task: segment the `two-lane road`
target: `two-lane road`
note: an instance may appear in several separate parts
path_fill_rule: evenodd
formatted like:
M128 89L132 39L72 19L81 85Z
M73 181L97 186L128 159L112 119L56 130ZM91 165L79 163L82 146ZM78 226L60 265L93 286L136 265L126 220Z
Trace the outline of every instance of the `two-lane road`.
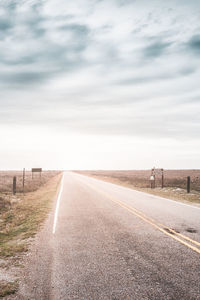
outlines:
M62 184L55 208L41 233L37 237L36 243L28 260L25 272L25 278L20 290L19 299L148 299L200 299L200 208L157 197L74 173L66 172L63 178Z

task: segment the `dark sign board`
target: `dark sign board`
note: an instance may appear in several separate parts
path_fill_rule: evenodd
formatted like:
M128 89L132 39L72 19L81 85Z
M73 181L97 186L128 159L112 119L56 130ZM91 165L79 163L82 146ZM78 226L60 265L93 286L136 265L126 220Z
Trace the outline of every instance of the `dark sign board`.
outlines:
M162 168L158 169L160 168L153 168L152 171L152 175L162 175L164 171L164 169Z
M32 168L32 172L42 172L42 168Z

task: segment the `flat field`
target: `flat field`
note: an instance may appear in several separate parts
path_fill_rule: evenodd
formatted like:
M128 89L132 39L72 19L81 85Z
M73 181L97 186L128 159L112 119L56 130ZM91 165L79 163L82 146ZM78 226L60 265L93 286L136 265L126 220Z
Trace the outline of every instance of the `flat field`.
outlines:
M154 194L160 196L177 200L193 202L200 203L200 170L188 170L164 170L164 189L161 188L161 176L156 174L156 188L151 190L150 185L150 180L151 170L96 170L74 171L81 174L94 177L95 178L107 181L113 183L118 184L142 191ZM187 176L191 176L191 192L189 195L186 190L187 180Z

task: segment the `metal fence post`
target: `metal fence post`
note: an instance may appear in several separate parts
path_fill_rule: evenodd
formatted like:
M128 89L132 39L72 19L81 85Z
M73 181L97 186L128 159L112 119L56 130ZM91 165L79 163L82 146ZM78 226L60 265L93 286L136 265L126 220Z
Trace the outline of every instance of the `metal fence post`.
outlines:
M13 179L13 195L17 194L16 193L16 176L14 176Z

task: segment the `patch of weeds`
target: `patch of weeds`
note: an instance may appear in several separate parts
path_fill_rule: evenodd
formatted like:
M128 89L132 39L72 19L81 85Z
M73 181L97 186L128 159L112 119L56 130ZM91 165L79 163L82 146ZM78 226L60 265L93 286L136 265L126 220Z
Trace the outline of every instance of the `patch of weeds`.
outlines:
M3 257L11 257L17 254L24 252L26 252L28 248L27 249L27 244L25 242L17 241L12 241L12 240L10 241L5 243L1 243L0 246L0 256Z
M7 211L9 209L11 204L10 205L10 201L9 201L3 197L1 195L0 200L0 209L1 213Z
M5 214L4 219L4 223L8 223L12 222L12 221L14 217L13 213L11 212L9 212Z
M18 286L17 282L12 282L0 281L0 298L2 298L6 296L14 294L17 290Z

